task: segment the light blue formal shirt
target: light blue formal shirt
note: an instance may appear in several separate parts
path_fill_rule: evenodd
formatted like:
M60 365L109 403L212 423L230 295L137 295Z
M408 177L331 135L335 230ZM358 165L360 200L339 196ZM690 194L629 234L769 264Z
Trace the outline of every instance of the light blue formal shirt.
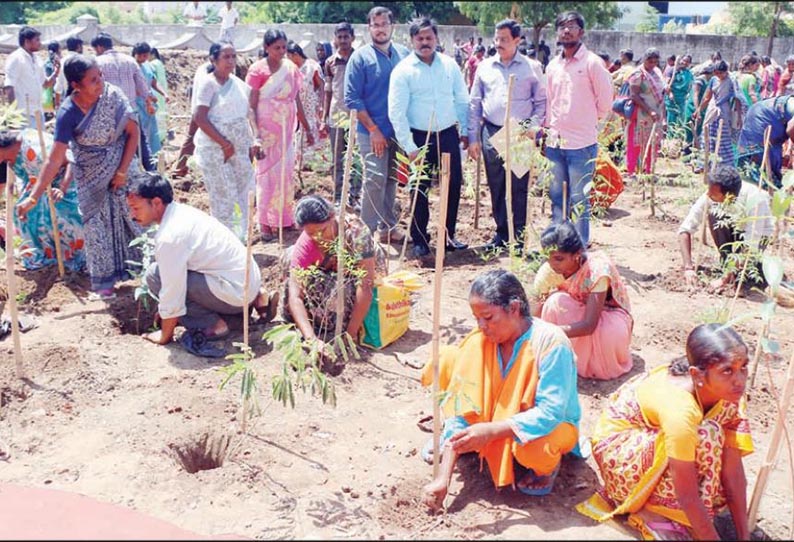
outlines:
M435 132L444 130L458 123L460 134L466 136L468 132L468 109L469 99L466 85L459 67L452 58L440 53L435 53L431 65L426 64L414 53L404 58L393 70L389 86L388 101L388 109L389 119L394 128L396 139L405 152L409 154L418 150L411 133L411 128L418 130ZM434 112L435 118L431 127L430 122Z

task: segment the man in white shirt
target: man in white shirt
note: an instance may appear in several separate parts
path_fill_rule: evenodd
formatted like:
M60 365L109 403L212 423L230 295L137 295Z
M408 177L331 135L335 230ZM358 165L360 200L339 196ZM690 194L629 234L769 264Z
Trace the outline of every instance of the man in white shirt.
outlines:
M197 1L195 1L186 5L183 11L183 15L187 20L189 26L202 26L207 15L206 8Z
M35 115L38 110L43 117L42 90L53 86L60 71L60 61L54 61L54 71L50 77L45 76L43 60L35 55L41 48L40 31L25 25L20 29L18 37L19 48L9 55L5 64L5 76L4 88L8 104L16 101L18 109L28 114L28 126L35 128Z
M697 284L696 270L692 260L692 235L697 233L706 214L709 229L720 254L721 265L733 253L742 250L741 240L753 250L763 250L774 230L769 203L769 196L752 183L742 182L738 171L733 166L721 165L707 175L708 190L697 199L679 228L679 246L682 257L686 284L691 287ZM710 284L711 289L719 290L731 283L735 278L733 273L728 273ZM726 207L719 205L725 203L728 198L735 200L733 205Z
M234 28L239 21L239 13L232 5L232 1L227 1L224 6L220 8L218 14L221 19L219 42L223 40L233 44L233 34Z
M75 54L83 54L83 40L79 37L73 36L66 39L66 46L67 50L60 61L63 65L67 59ZM69 87L64 74L63 70L59 70L59 74L54 87L54 92L60 96L60 102L62 102L65 97Z
M187 205L173 202L173 191L168 181L158 174L148 173L132 186L127 197L131 215L136 222L145 227L158 223L159 227L155 237L155 263L150 266L144 278L150 290L159 299L158 316L161 320L161 330L143 335L148 341L163 345L172 341L177 324L181 324L192 334L201 333L204 340L219 339L229 334L229 328L222 315L241 314L244 306L253 306L260 315L271 314L266 297L260 292L261 276L258 264L251 258L248 289L244 292L246 248L231 231L217 220L202 211Z

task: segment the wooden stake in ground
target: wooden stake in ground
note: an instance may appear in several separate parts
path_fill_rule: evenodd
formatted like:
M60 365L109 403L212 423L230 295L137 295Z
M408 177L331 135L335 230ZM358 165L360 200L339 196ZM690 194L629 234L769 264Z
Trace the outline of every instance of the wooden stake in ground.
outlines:
M420 187L419 184L421 179L416 179L417 185L413 191L408 219L409 228L413 220L416 205ZM425 141L424 148L428 149L429 142L435 122L435 111L432 111ZM409 236L407 233L403 240L401 251L398 261L397 268L400 269L404 261ZM420 173L420 177L424 169L424 166L428 150L426 150L419 163L418 170ZM410 188L410 177L409 179L409 190ZM410 174L410 166L409 168L409 176Z
M533 223L531 214L532 204L532 195L531 195L533 187L532 176L532 167L529 168L527 180L527 195L525 228L523 233L524 237L524 255L529 254L529 245L530 237L528 231L530 228L536 234Z
M769 140L771 136L771 126L768 126L765 131L764 138L764 148L761 166L759 173L759 188L763 189L765 184L764 175L765 173L767 175L766 184L771 183L771 165L769 161Z
M349 192L350 176L353 155L352 154L357 126L357 110L350 110L349 117L349 123L348 142L340 203L339 209L338 226L337 253L337 287L336 314L335 337L340 337L342 333L342 329L345 310L345 272L344 259L345 253L344 244L345 226L344 217L346 204Z
M794 353L793 351L788 367L787 376L782 397L778 406L778 415L767 454L757 477L749 507L748 520L750 532L755 528L760 503L770 473L775 463L785 428L786 417L794 391Z
M569 220L568 211L568 182L563 180L562 201L562 206L563 222L567 221Z
M512 93L516 75L512 74L509 77L507 91L507 99L504 124L505 134L505 155L504 164L506 179L506 198L508 229L508 242L511 252L513 249L515 240L514 221L514 217L512 205L512 180L511 157L511 146L510 117Z
M645 160L647 159L650 163L649 171L648 175L650 175L650 194L651 216L655 216L655 193L654 186L655 180L653 176L654 175L655 165L654 155L656 133L658 125L658 121L653 123L650 135L645 147L641 162L642 172L644 173L645 167ZM644 178L648 178L644 175L643 176ZM644 195L644 188L643 190L643 197Z
M286 204L286 186L287 182L286 178L287 147L287 132L286 123L282 125L282 150L281 167L280 184L279 197L280 199L278 207L279 213L278 230L279 246L279 250L283 250L283 217Z
M248 200L246 212L248 217L247 223L246 246L246 256L244 278L243 296L246 297L250 283L250 264L252 256L252 240L254 232L254 218L255 198L253 190L248 193ZM243 341L246 347L249 345L249 320L250 308L248 304L244 304L243 313Z
M17 378L21 379L25 377L23 365L18 313L16 295L17 297L16 280L14 269L14 227L13 223L14 203L13 189L15 182L15 177L11 162L7 162L6 192L6 270L9 310L11 318L14 355Z
M480 203L480 187L481 179L482 157L482 147L477 157L476 163L475 184L475 198L474 221L474 230L478 229L479 225Z
M65 275L63 255L60 240L60 233L51 183L47 188L47 195L49 211L53 229L53 239L55 246L55 251L59 274L62 279ZM35 118L41 152L42 164L47 161L47 153L42 125L41 111L36 111Z
M443 265L445 250L446 221L450 171L450 153L443 153L441 161L441 181L439 201L439 214L437 224L436 256L434 278L433 317L432 347L433 381L433 476L438 477L440 452L441 415L439 400L439 372L440 312Z

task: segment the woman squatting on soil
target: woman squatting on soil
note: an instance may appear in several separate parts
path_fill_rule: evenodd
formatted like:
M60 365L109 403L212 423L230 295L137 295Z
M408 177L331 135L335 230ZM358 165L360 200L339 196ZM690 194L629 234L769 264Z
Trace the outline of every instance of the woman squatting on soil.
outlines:
M469 304L478 326L457 346L443 347L440 357L439 389L467 399L463 401L449 400L444 405L445 421L441 438L441 466L438 476L424 488L423 498L426 505L435 511L440 508L447 493L454 467L461 454L477 452L486 462L496 488L509 485L530 496L542 496L550 493L560 469L561 456L570 452L579 455L578 439L581 414L577 390L577 375L571 343L559 327L532 317L526 293L517 277L505 270L497 269L480 274L471 285ZM423 386L433 384L433 364L428 362L422 374ZM464 412L454 412L454 403L466 404Z

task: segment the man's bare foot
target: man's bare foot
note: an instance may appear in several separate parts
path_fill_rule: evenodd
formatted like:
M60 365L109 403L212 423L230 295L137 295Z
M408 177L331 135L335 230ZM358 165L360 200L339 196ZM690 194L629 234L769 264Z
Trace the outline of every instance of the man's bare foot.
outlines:
M443 506L443 502L447 494L447 487L443 481L435 480L434 481L424 486L423 490L422 499L423 503L433 512L439 511Z

